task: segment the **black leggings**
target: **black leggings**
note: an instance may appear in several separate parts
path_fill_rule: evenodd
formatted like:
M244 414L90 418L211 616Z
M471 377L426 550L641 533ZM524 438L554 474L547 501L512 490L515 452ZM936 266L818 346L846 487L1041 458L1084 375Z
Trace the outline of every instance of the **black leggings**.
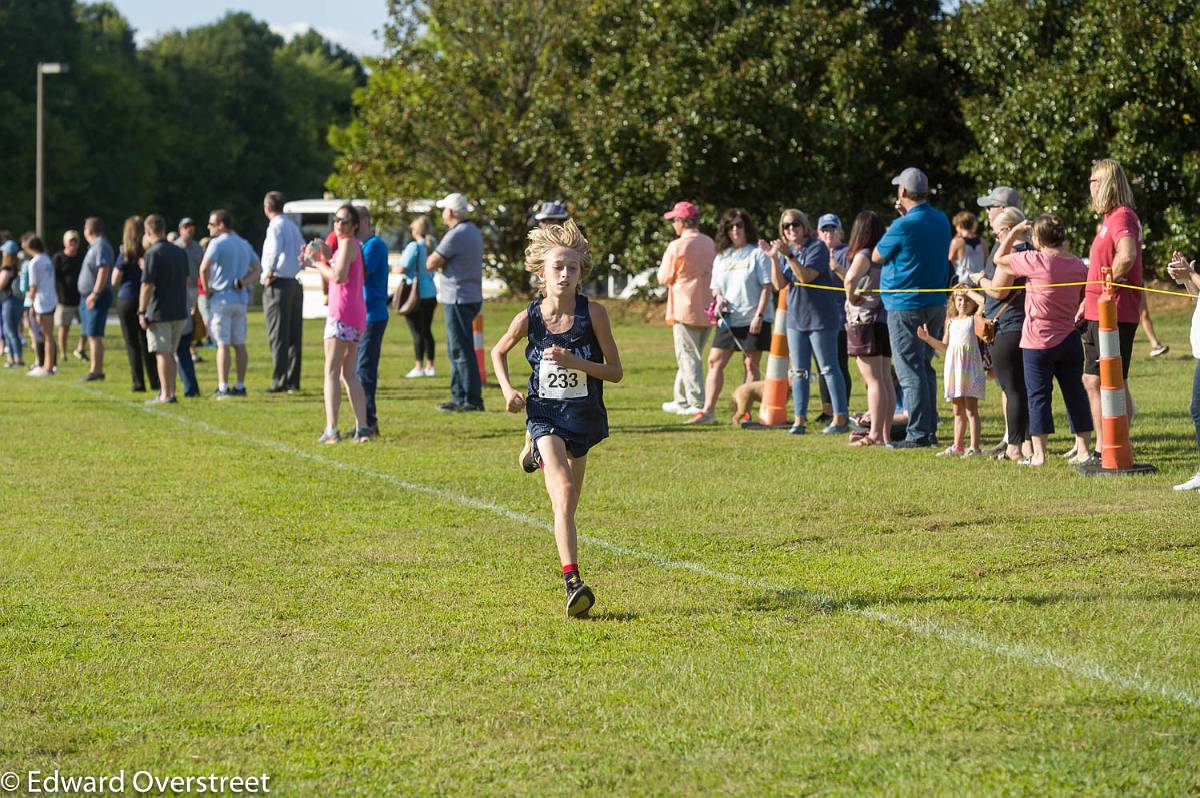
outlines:
M135 298L118 299L118 314L122 330L132 378L132 386L135 391L144 391L147 379L153 391L160 391L160 386L155 355L149 352L146 333L140 326L138 312L139 299Z
M847 333L844 327L839 330L838 341L838 364L842 373L846 388L847 407L848 407L852 389L852 382L848 362L848 348ZM831 399L825 379L819 379L819 388L822 405L831 405Z
M1027 390L1025 380L1023 355L1019 345L1021 334L1020 330L996 335L991 347L991 357L997 380L1006 398L1006 416L1009 445L1016 446L1029 439L1028 429L1029 419Z
M405 317L406 322L412 335L414 348L416 362L434 362L435 348L432 330L432 322L437 306L436 298L420 299L418 307Z

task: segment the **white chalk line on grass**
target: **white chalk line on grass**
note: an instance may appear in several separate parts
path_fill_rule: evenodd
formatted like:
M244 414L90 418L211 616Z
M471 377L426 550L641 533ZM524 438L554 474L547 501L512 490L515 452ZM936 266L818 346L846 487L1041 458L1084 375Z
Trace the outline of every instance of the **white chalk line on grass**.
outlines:
M978 633L946 626L930 620L905 618L873 608L859 606L817 593L784 587L764 581L713 569L695 562L667 557L614 543L588 535L579 535L580 541L616 554L652 563L663 568L688 571L730 584L799 599L815 608L850 612L901 629L1034 666L1050 668L1111 687L1173 702L1200 709L1200 696L1186 689L1134 674L1123 673L1108 666L1023 643L998 642ZM122 405L218 435L235 439L357 475L385 482L407 491L423 494L503 517L553 534L553 525L541 519L480 499L445 489L408 481L388 474L330 458L276 441L223 429L207 422L124 400L87 386L80 386L82 390Z

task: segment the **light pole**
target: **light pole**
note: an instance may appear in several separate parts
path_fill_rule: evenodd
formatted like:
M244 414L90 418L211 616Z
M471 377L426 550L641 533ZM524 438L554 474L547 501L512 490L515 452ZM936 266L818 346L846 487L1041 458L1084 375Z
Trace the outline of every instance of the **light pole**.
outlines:
M55 62L49 63L38 62L37 67L36 131L36 177L35 200L36 204L35 219L35 230L38 237L44 239L43 221L43 74L59 74L69 72L69 64Z

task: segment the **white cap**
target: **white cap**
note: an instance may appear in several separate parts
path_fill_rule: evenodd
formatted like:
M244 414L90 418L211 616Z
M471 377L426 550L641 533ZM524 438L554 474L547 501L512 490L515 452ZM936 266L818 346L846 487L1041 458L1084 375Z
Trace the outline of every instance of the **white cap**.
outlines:
M465 215L470 209L467 199L462 193L450 193L443 199L437 202L435 207L442 208L447 208L457 215Z

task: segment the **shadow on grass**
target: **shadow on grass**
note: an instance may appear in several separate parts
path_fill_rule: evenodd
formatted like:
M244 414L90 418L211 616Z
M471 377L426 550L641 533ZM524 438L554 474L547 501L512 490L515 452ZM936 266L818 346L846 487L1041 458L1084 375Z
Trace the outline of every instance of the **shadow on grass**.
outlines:
M602 611L593 613L589 611L588 615L580 620L599 623L607 622L612 623L620 623L640 620L642 617L641 613L630 611Z

